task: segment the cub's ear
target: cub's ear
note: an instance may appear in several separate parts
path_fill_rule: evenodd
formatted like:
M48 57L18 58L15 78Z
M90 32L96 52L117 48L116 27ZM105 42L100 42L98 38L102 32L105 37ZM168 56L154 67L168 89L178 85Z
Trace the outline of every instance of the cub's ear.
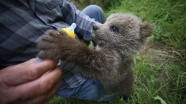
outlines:
M142 38L146 38L146 37L150 36L153 30L153 25L149 23L142 23L140 26L140 34Z

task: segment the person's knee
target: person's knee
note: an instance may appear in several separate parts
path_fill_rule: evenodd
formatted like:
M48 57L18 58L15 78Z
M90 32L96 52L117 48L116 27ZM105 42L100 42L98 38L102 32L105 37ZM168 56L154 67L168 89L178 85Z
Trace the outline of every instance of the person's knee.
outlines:
M92 11L90 12L99 13L104 13L101 7L97 5L90 5L86 7L87 9L88 10L90 11L88 12Z
M104 23L105 21L105 17L104 12L101 7L100 7L96 5L91 5L87 6L84 10L83 8L82 13L86 14L87 15L91 18L93 18L97 21L101 23Z

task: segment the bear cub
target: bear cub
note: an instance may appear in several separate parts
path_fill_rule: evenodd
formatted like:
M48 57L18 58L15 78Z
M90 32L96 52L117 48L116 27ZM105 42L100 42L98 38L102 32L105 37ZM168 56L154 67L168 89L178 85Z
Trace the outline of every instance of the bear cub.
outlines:
M111 92L125 97L129 97L133 90L133 84L134 80L133 73L133 67L132 56L138 51L145 41L145 40L152 32L153 28L150 23L143 23L140 18L132 14L124 14L120 13L116 14L113 14L109 16L104 24L98 24L93 26L93 31L92 36L93 40L96 45L94 49L88 48L86 44L79 40L75 40L70 37L61 29L59 32L51 30L48 35L44 35L42 39L37 46L42 50L37 56L43 59L63 60L72 63L81 68L79 70L84 77L89 78L97 77L101 82L106 89Z

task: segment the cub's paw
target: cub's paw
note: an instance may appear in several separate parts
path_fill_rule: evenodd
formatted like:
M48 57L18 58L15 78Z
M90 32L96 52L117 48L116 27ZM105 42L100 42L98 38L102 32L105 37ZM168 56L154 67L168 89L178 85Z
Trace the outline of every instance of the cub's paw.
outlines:
M60 34L58 31L50 30L49 32L48 30L48 35L45 34L45 36L44 34L41 40L37 45L38 48L42 50L38 53L38 57L39 57L43 59L51 59L58 60L62 57L60 56L61 52L61 44L63 44L63 41L66 36L67 38L67 34L63 31L60 31Z

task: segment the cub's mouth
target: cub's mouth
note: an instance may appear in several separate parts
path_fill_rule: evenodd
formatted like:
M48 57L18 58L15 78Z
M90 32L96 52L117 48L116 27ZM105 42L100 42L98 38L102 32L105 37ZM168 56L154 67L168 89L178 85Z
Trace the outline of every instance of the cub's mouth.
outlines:
M96 38L94 31L92 34L92 41L95 46L99 43L98 42Z
M98 32L94 32L92 35L92 40L95 45L95 46L102 47L102 48L105 47L105 40L101 37L100 36Z
M92 34L92 40L97 46L99 43L102 39L98 36L97 32L94 31Z
M99 25L93 25L92 38L92 40L96 46L98 46L103 47L106 40L104 39L102 35L103 35L102 31L100 29Z

